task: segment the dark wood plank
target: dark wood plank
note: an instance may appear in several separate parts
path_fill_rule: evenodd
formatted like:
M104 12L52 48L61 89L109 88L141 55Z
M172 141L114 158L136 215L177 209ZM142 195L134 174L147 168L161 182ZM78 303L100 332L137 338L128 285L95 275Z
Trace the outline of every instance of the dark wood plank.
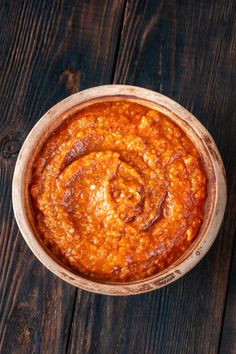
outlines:
M15 161L20 148L27 134L42 114L54 104L72 93L88 87L111 82L117 43L121 26L124 4L124 0L112 1L47 0L41 1L28 0L16 1L0 1L0 101L1 119L0 142L0 206L1 210L0 243L0 353L66 353L76 292L76 288L70 286L54 276L40 264L32 254L18 231L13 216L11 200L11 182Z
M236 354L236 280L235 282L236 276L236 246L234 252L234 256L233 258L229 284L228 289L226 301L224 321L223 322L223 327L221 339L220 344L220 354ZM234 207L234 212L236 215L236 211Z
M229 196L227 211L221 231L212 249L196 268L179 281L159 291L139 296L124 298L97 296L79 291L76 303L76 307L68 353L119 353L202 354L218 352L223 313L235 230L235 161L236 150L235 71L235 44L236 36L235 25L236 15L235 0L183 1L132 1L127 2L119 54L115 74L115 82L139 85L159 91L175 99L196 115L212 134L215 139L224 160L228 176Z

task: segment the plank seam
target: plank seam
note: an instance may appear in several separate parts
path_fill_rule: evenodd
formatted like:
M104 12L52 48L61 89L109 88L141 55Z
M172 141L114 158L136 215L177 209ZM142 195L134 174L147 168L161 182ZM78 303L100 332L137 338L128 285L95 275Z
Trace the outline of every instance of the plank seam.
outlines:
M125 15L127 7L127 0L125 0L123 5L121 17L120 24L118 32L117 42L116 47L114 53L114 62L112 70L111 82L114 83L115 76L117 67L118 59L122 35L123 31Z
M66 353L68 353L70 342L71 335L73 323L75 311L76 305L77 296L78 292L78 287L75 292L73 304L72 309L71 317L69 327L67 339L66 348Z

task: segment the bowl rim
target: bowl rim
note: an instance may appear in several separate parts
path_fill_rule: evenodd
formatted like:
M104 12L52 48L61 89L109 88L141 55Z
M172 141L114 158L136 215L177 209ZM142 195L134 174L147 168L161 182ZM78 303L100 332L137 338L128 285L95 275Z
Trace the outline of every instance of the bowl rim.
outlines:
M200 261L210 248L214 241L218 233L224 214L227 200L226 181L224 166L217 148L213 139L207 130L192 114L179 104L170 98L152 90L130 85L103 85L78 92L66 98L55 105L45 113L33 127L27 137L19 153L15 167L12 184L12 199L15 218L21 233L29 247L38 259L51 271L65 281L84 290L100 294L113 295L133 295L148 292L165 286L178 279L188 272ZM211 161L212 171L214 178L215 197L212 206L211 214L204 234L196 243L196 239L188 250L175 262L161 272L151 277L133 282L125 283L115 283L103 282L86 278L83 276L75 273L56 261L56 259L49 255L43 246L36 237L29 222L25 205L25 189L24 185L26 168L31 155L32 147L36 145L38 137L47 131L46 139L56 127L63 122L57 119L64 116L63 120L67 118L68 112L82 107L83 104L88 105L92 104L97 100L111 100L121 98L132 100L139 100L144 102L148 106L158 106L161 111L161 108L177 125L184 124L180 126L188 136L188 130L192 130L193 135L196 134L196 139L200 139L205 149L207 158Z

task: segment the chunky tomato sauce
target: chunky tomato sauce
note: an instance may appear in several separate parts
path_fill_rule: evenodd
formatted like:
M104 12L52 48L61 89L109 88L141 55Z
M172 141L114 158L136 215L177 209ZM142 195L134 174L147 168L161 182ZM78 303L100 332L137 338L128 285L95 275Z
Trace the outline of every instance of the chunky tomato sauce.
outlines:
M135 103L123 100L94 104L76 113L65 121L47 140L35 161L30 192L35 213L35 223L44 243L61 261L76 271L95 279L119 282L138 280L155 274L167 267L187 250L197 235L203 219L206 190L206 177L199 153L182 130L163 114Z

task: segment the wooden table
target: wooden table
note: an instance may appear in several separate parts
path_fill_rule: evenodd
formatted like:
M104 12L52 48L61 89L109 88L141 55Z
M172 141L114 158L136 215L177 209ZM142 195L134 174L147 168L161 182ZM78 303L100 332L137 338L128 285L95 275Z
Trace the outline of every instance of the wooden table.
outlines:
M0 353L48 353L157 354L236 353L236 254L234 245L236 201L236 3L232 0L127 0L108 1L98 0L0 0L0 121L0 196L1 218L0 241ZM69 95L85 88L108 83L132 84L156 90L176 100L198 117L214 137L224 160L228 179L228 204L224 222L218 237L211 250L195 269L174 284L155 292L133 297L110 297L91 294L72 287L49 272L33 255L20 234L13 217L11 197L11 183L15 162L20 148L27 134L43 113L56 103Z

